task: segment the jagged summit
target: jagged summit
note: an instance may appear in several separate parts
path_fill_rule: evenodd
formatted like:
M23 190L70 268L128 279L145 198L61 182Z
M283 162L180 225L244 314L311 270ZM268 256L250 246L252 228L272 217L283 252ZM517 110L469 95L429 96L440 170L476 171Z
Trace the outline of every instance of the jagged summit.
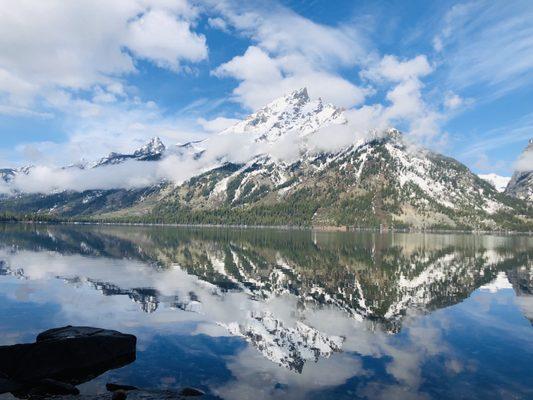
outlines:
M256 141L275 141L280 137L287 133L296 131L301 136L307 135L329 124L342 124L346 122L342 109L328 103L324 104L320 98L315 100L311 99L306 88L302 88L274 100L264 107L230 128L225 130L220 134L236 134L243 133L252 135Z
M395 128L391 127L386 129L385 130L383 133L385 137L396 140L402 140L403 138L403 133L399 130ZM380 132L376 132L376 135L379 136Z
M156 157L162 155L166 148L165 146L159 137L153 137L149 142L140 148L133 152L133 157L142 159Z
M308 93L307 88L301 88L278 98L272 101L260 110L258 112L265 110L266 111L284 111L288 106L301 107L312 101Z
M304 104L310 101L310 98L306 87L303 87L290 93L290 94L283 96L285 98L291 99L294 101Z
M119 164L127 160L132 159L143 161L154 161L160 159L165 151L167 149L159 137L154 137L144 145L136 150L131 154L125 154L112 152L107 156L102 158L93 165L93 168L105 165Z

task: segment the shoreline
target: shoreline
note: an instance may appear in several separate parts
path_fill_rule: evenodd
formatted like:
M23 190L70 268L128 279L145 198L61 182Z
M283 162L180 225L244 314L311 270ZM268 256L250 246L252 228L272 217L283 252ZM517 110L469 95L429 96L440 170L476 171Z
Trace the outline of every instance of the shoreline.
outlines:
M75 221L65 221L57 220L45 221L23 220L7 220L0 223L29 224L37 224L44 225L49 224L72 225L90 225L113 226L130 226L153 227L199 228L234 229L264 229L288 231L332 232L369 232L385 234L390 233L419 233L442 234L462 234L485 235L533 236L533 231L493 230L435 229L399 228L391 228L383 229L371 227L329 226L308 226L286 225L246 225L224 224L196 224L129 222Z

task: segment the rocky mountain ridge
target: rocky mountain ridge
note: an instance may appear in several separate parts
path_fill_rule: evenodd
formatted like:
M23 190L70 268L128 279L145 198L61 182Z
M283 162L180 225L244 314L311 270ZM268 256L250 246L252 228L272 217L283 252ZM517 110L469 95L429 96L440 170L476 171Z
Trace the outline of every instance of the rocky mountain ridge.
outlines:
M497 229L529 230L532 225L532 207L522 200L510 197L474 174L459 162L415 145L395 129L367 132L363 137L349 131L349 124L341 108L312 99L304 88L274 101L265 107L210 139L167 147L157 138L152 139L147 145L131 154L112 153L90 167L109 167L129 160L154 163L169 157L181 167L198 165L198 169L186 181L176 182L166 179L146 187L107 190L65 191L49 194L19 194L0 203L0 209L10 212L50 214L64 218L146 222L270 225L305 225L322 226L439 228L492 230ZM239 161L223 153L213 155L213 146L234 141L252 154ZM340 131L349 133L348 140L335 146L328 142L331 134Z
M101 166L121 163L127 160L148 161L155 161L161 159L166 149L166 148L159 137L154 137L144 145L130 154L122 154L113 152L90 166L93 168Z

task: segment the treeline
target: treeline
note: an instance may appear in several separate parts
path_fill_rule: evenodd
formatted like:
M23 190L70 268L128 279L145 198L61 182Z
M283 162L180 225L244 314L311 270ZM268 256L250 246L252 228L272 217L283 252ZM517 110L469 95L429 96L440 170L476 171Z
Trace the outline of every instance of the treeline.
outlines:
M186 206L181 206L176 203L163 203L157 206L151 213L143 215L111 216L90 215L86 216L61 216L54 214L0 212L0 222L68 223L100 223L157 224L208 225L263 226L279 226L310 227L314 224L313 218L319 207L319 202L315 197L302 195L287 202L236 207L225 206L217 209L194 210ZM326 225L344 226L348 228L373 229L410 229L411 225L395 220L387 212L385 221L373 212L370 199L360 198L358 202L347 200L341 201L338 207L331 207L325 214L321 224ZM493 215L494 220L498 222L501 230L531 232L533 227L510 213L501 212ZM471 223L451 225L433 223L426 226L422 230L465 231L488 231L493 230L473 217ZM473 216L466 212L462 219Z
M312 207L292 207L287 204L275 204L273 205L264 205L248 208L223 208L211 210L200 210L180 209L174 210L170 208L159 209L150 215L135 218L142 222L165 223L190 224L211 224L218 225L222 224L233 225L279 225L310 226L314 211Z
M49 214L31 213L20 213L4 212L0 212L0 222L45 222L49 223L56 222L61 222L63 219L57 216Z

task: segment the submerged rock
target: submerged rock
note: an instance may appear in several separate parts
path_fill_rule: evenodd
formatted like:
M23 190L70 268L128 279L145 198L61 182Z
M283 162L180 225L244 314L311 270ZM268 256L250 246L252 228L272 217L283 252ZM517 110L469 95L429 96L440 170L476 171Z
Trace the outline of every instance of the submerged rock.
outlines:
M112 400L126 400L127 396L127 392L121 389L114 391L112 396Z
M114 383L107 383L106 385L106 389L111 392L117 391L120 390L126 391L139 390L137 387L129 385L118 384Z
M182 396L188 396L186 397L193 396L203 396L205 393L201 390L194 388L190 387L186 387L182 389L179 394Z
M47 395L78 395L79 391L76 387L68 383L62 382L52 379L43 379L30 389L27 392L33 396L38 395L44 396ZM17 393L17 391L14 392Z
M126 400L184 400L190 397L180 394L182 393L172 390L149 390L139 389L134 391L121 391L113 392L113 396L109 394L111 393L88 395L76 395L54 396L46 397L46 400L112 400L114 395L117 393L127 394ZM218 399L218 397L208 396L206 394L206 398L213 399Z
M35 343L21 344L9 346L0 346L0 393L10 392L17 396L24 397L36 390L40 394L46 393L53 394L75 394L77 390L73 386L90 380L110 369L121 367L134 361L136 350L136 336L115 331L90 327L79 327L68 326L45 331L38 335Z

